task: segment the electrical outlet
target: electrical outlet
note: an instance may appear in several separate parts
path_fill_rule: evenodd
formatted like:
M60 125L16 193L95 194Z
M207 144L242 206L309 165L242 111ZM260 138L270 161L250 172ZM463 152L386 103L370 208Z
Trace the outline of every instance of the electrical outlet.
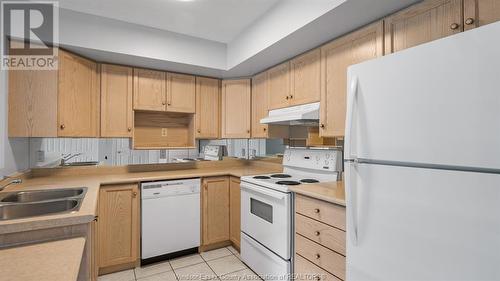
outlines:
M167 128L162 128L161 135L163 137L167 137Z
M37 150L39 151L36 151L36 156L37 162L44 162L45 160L45 151L41 150Z
M160 150L160 157L158 158L163 159L167 159L167 157L166 150Z

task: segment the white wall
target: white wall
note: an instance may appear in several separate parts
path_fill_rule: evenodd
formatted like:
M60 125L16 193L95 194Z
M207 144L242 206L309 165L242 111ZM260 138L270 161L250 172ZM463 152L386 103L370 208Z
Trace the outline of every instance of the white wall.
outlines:
M7 139L8 106L7 108L8 100L8 96L7 91L8 87L7 80L7 72L0 69L0 158L0 178L9 175L18 171L22 171L28 169L29 165L29 141L27 138Z
M228 44L227 55L227 69L231 69L251 57L255 55L309 23L330 10L346 1L347 0L311 0L307 1L299 0L286 0L281 2L270 10L245 30L231 42Z
M74 46L102 51L128 55L150 59L166 61L222 70L226 70L226 44L167 31L142 26L97 16L61 9L60 14L59 40L62 45Z

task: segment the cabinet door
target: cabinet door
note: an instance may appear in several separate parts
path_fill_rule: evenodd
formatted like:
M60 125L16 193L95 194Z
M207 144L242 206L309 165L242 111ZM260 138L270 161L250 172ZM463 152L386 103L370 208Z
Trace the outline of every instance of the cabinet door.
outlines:
M23 70L10 70L8 74L8 106L9 110L8 121L8 137L57 137L58 132L57 127L57 99L58 75L57 71Z
M269 87L269 109L274 109L281 108L289 106L290 86L290 65L289 61L274 67L268 71Z
M268 104L269 100L268 83L268 75L267 71L257 75L252 78L252 104L251 109L252 113L252 117L251 134L252 138L268 138L268 125L262 124L261 125L260 120L268 115Z
M250 138L251 116L251 92L250 79L242 79L240 80L224 80L222 83L222 138Z
M207 245L227 241L229 240L229 227L230 223L229 206L230 205L229 198L229 177L214 177L212 178L207 178L203 179L202 208L203 227L202 229L203 245Z
M320 49L318 48L300 56L294 59L290 62L291 80L291 90L290 101L291 105L297 105L318 102L320 99L320 77L321 70L320 63Z
M387 54L395 52L454 34L458 33L463 31L462 18L462 0L427 0L412 6L386 18L385 23L385 53Z
M139 257L139 208L140 200L138 184L129 184L127 185L119 185L105 186L101 188L99 196L98 242L99 252L99 268L135 263Z
M134 89L134 110L166 111L166 96L165 92L166 84L164 72L144 69L134 69L134 79L133 83Z
M117 66L118 65L101 64L101 137L132 137L133 117L133 69L129 67Z
M325 137L336 137L344 135L345 127L347 84L347 68L351 65L384 55L383 54L383 23L381 21L374 24L370 25L332 42L326 45L321 48L322 83L320 130L320 136Z
M215 139L220 136L220 80L200 77L196 77L196 138Z
M58 136L63 137L99 137L99 132L100 100L97 70L97 64L91 61L67 52L59 50L59 64L58 105L58 113L59 127Z
M195 98L196 94L195 87L195 76L189 75L171 73L167 73L167 105L166 109L170 112L195 113Z
M496 0L464 0L464 26L465 30L467 30L484 25L495 22L500 20L500 1Z
M230 177L230 191L229 189L230 196L230 240L239 250L240 246L241 226L241 200L240 183L240 179L236 177Z

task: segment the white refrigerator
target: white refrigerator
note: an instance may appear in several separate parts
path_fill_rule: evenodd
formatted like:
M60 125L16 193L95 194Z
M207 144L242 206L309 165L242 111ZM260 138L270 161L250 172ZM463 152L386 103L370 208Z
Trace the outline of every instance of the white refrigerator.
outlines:
M500 22L350 67L348 71L349 81L345 145L345 174L347 209L347 281L394 280L500 280Z

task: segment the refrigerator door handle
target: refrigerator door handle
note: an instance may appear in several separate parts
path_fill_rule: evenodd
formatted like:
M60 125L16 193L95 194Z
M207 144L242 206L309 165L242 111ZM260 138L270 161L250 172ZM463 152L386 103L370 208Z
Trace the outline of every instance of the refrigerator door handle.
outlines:
M356 246L358 241L358 230L357 213L358 209L357 202L357 192L356 183L353 179L352 170L357 169L357 162L350 162L346 170L346 174L345 181L347 201L348 204L347 219L351 227L347 232L347 234L353 245Z
M357 76L353 76L351 79L350 89L348 95L348 100L346 116L346 123L345 138L346 142L345 147L345 159L352 160L356 158L356 156L352 154L351 149L352 151L352 134L353 118L355 101L357 94L358 84L358 80Z

